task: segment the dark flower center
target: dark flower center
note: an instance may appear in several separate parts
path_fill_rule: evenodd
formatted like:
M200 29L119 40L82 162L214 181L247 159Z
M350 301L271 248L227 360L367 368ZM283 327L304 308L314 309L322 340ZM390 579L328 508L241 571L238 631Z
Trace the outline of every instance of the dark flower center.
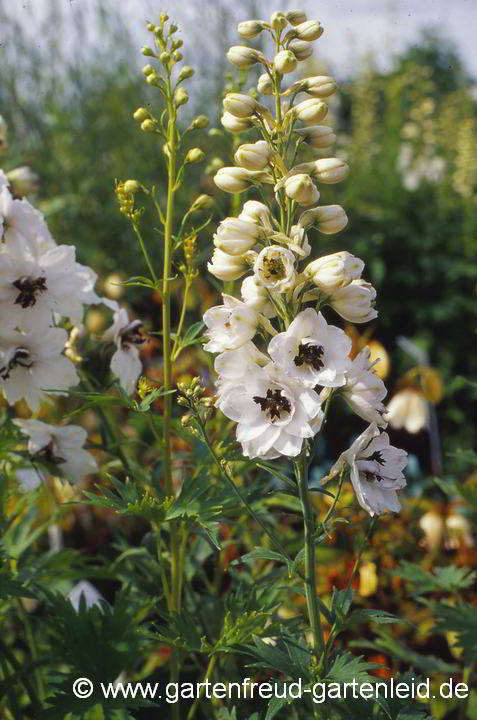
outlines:
M285 277L285 268L283 262L280 258L275 258L265 258L263 262L266 269L269 275L274 277L281 278Z
M375 451L371 457L370 456L370 461L374 461L381 465L384 465L384 460L380 451Z
M121 344L124 345L130 344L139 345L143 344L147 339L140 333L140 329L142 325L141 320L134 320L120 330L119 335L121 338Z
M268 389L265 397L253 396L254 402L260 405L262 412L269 412L272 422L275 418L279 419L281 411L290 412L291 410L291 406L289 400L280 393L282 393L281 389L276 389L274 390Z
M3 380L7 380L10 376L10 372L17 366L20 366L25 368L29 368L32 366L33 362L28 363L27 361L30 356L30 352L26 349L21 347L16 349L14 355L7 364L0 368L0 376Z
M14 302L20 305L24 309L35 305L37 301L36 295L45 292L47 289L45 276L34 279L27 277L23 277L13 282L13 286L20 292Z
M300 367L305 364L310 366L319 372L324 366L323 360L324 348L320 345L314 345L309 343L299 345L298 355L293 359L296 366Z
M54 441L52 440L49 444L40 450L37 454L38 457L43 458L47 462L57 465L64 464L67 460L55 454L55 450L56 450Z

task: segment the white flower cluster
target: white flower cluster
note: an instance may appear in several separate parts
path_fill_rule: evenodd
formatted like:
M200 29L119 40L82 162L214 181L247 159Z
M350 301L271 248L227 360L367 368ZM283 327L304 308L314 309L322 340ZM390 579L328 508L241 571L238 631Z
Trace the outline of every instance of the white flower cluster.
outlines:
M301 163L286 170L286 149L295 133L298 141L320 149L329 147L336 137L328 126L312 125L325 117L328 109L323 99L332 94L336 87L331 77L319 76L300 81L281 92L282 75L295 69L297 61L309 56L312 40L319 38L323 30L317 21L308 21L301 11L274 14L270 23L256 20L239 24L241 37L253 37L263 30L272 32L282 48L271 63L262 54L245 46L232 47L228 54L229 60L241 68L260 62L266 71L258 83L258 93L280 97L307 93L312 98L281 108L275 117L251 96L234 93L225 96L222 124L233 133L260 126L264 140L239 146L235 156L237 167L221 168L214 179L219 188L235 194L262 183L273 184L281 221L276 220L269 206L255 200L246 201L238 218L227 218L221 222L214 237L215 250L208 270L222 281L233 281L247 275L241 285L242 300L223 294L224 304L207 311L204 316L209 341L204 349L219 354L214 363L218 375L216 404L227 417L237 422L237 438L246 457L272 459L280 456L299 457L322 427L328 403L339 393L352 410L371 425L333 467L332 475L348 468L359 502L371 514L400 509L395 491L404 487L405 453L390 446L388 436L377 428L387 425L383 419L385 386L373 369L367 347L351 361L351 340L342 329L328 323L321 311L327 305L347 321L362 323L376 318L374 287L361 278L365 263L345 250L321 257L299 267L312 251L305 232L314 224L325 235L340 232L348 222L344 209L337 205L311 207L320 200L319 183L333 184L345 178L349 169L342 160L332 157ZM307 127L295 129L296 121L303 121ZM252 340L258 335L261 349ZM292 27L282 36L289 22Z

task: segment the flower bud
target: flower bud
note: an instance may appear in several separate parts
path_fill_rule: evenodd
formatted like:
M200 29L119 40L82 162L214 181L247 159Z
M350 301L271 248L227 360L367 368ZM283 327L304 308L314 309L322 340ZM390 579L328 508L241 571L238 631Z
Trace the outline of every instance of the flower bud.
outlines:
M206 169L206 173L209 174L213 172L217 172L219 169L223 168L225 164L223 160L219 157L215 156L216 157L212 158Z
M288 45L288 49L291 50L299 61L305 60L311 56L313 52L313 48L311 43L298 39L293 39Z
M160 77L154 72L146 76L146 83L150 85L157 86L161 85L160 84Z
M148 22L146 27L149 32L155 32L156 28L156 26L154 23Z
M191 212L199 211L207 209L213 206L215 200L210 196L206 194L200 194L195 200L190 208Z
M263 170L268 164L271 152L269 144L265 141L261 140L254 143L245 144L240 146L236 152L234 157L236 164L249 170Z
M202 162L205 157L205 153L200 148L196 147L189 150L185 158L185 164L191 163L195 163Z
M328 303L341 317L350 322L358 323L367 322L377 317L377 312L374 307L376 292L373 286L369 283L361 279L356 279L349 284L334 291L328 299Z
M162 65L167 65L169 62L171 58L171 57L170 53L168 51L165 51L161 52L159 57L161 62L164 64Z
M263 54L256 50L245 46L232 46L227 53L228 60L237 67L244 69L249 68L263 58Z
M314 162L315 168L314 172L312 174L318 178L320 182L327 184L333 184L339 182L345 178L349 171L349 166L343 161L338 158L322 158Z
M178 51L180 50L175 50L172 54L172 58L176 63L181 61L183 59L183 55Z
M132 179L125 181L124 184L123 188L125 193L130 194L134 194L138 192L142 188L137 180L130 180Z
M304 275L311 281L326 292L335 290L350 284L354 280L359 278L364 268L364 262L347 251L341 251L317 259L311 262L304 270Z
M187 103L189 98L188 95L187 91L183 88L179 88L174 92L174 97L175 105L178 107Z
M169 25L169 34L171 35L178 31L178 26L174 23L171 23L170 27Z
M300 204L305 205L311 205L316 203L319 199L319 193L310 176L306 174L296 174L286 180L284 186L286 195Z
M215 176L214 179L215 184L221 189L227 192L234 193L239 193L247 189L252 184L255 179L257 180L261 178L262 174L260 171L256 172L253 172L240 167L224 167L219 170Z
M228 131L234 133L239 133L247 130L253 127L254 124L251 118L238 118L226 111L221 118L221 122L224 128Z
M274 317L276 312L269 298L266 288L257 283L255 276L249 276L243 280L241 287L241 292L242 298L246 305L269 318Z
M337 87L333 78L329 76L314 76L308 78L301 83L301 88L308 93L308 94L318 98L325 98L333 94Z
M424 541L428 550L435 551L440 547L443 541L444 537L445 524L443 519L440 514L434 511L429 511L422 516L419 521L419 525L425 536Z
M194 130L203 129L204 129L209 126L209 121L206 115L200 115L193 119L190 127Z
M297 105L293 109L295 112L298 119L306 123L313 123L322 121L326 116L328 111L328 107L326 103L318 99L310 98L310 99L303 101Z
M282 50L276 54L273 63L276 71L282 75L288 73L292 72L296 69L297 65L297 59L293 53L289 50Z
M262 23L256 20L250 20L239 23L238 28L238 33L241 37L246 38L253 38L257 36L261 32L263 28Z
M287 20L285 15L281 12L274 12L271 17L270 23L273 29L277 31L278 30L283 30L287 24Z
M12 193L17 199L37 190L39 185L39 176L31 170L31 168L27 166L21 166L6 173L6 177L10 184L11 185ZM1 147L1 137L0 139L0 149Z
M308 41L308 42L316 40L321 36L323 32L323 28L318 20L310 20L301 23L295 26L296 36L301 40Z
M270 212L266 205L258 201L250 200L244 203L242 211L239 216L238 219L247 221L262 225L266 228L270 230L273 228L270 220Z
M173 50L176 50L182 47L183 45L184 44L182 39L176 38L178 39L174 39L171 44Z
M149 64L148 64L144 66L143 65L142 72L145 77L146 77L149 75L154 73L155 72L153 66Z
M296 26L307 21L307 17L305 12L301 10L294 10L286 13L286 17L288 21L291 25Z
M229 93L224 97L223 104L224 109L235 117L242 118L247 118L254 114L258 108L258 104L255 99L248 95L237 93Z
M155 132L156 128L155 123L150 119L146 119L141 123L140 127L142 131L147 132Z
M154 53L152 49L148 46L143 46L141 49L141 53L145 56L154 56Z
M305 228L317 223L319 231L324 234L333 234L341 231L348 224L348 218L343 208L338 205L320 206L306 211L299 217L299 225Z
M271 95L273 92L273 82L268 73L264 73L258 78L257 89L257 93L264 95Z
M295 132L304 138L305 142L314 148L319 149L329 148L336 140L336 136L331 127L327 126L311 126L306 128L295 130Z
M249 267L248 263L240 256L232 256L224 252L217 248L215 248L212 258L212 261L207 264L209 272L219 279L226 281L235 280L241 277L248 271Z
M144 107L140 107L134 112L133 117L134 119L140 121L150 118L150 114L148 110Z
M179 81L182 81L191 78L194 74L195 72L193 68L189 66L184 66L181 70L179 74Z

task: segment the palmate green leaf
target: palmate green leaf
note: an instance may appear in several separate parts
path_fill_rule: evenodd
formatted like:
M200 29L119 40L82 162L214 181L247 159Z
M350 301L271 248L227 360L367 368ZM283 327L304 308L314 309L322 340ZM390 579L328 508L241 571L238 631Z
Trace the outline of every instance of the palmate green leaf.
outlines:
M205 326L204 321L198 321L190 326L185 333L182 338L179 338L178 344L180 348L184 348L196 344L201 343L203 339L200 334ZM177 339L176 333L172 333L171 336L174 341Z
M262 634L267 622L270 617L270 613L253 610L254 611L244 612L236 618L228 611L225 616L220 636L215 644L211 645L204 638L201 648L202 652L212 653L219 652L229 653L233 651L235 646L243 644L253 640L254 636L258 634ZM271 625L266 631L273 633L274 629Z
M344 683L349 683L355 680L359 684L365 682L376 682L376 677L369 674L368 670L371 670L382 667L381 665L364 661L362 656L355 656L351 653L347 651L337 656L332 665L328 671L324 680L325 682Z
M244 563L252 563L256 560L262 559L274 561L286 565L290 574L294 574L296 572L292 563L290 564L287 557L281 553L267 548L256 548L249 552L232 561L231 565L236 565Z
M417 586L413 593L416 595L421 595L428 592L441 591L452 593L459 590L467 588L473 585L477 578L477 572L472 570L468 567L459 567L452 565L445 567L435 567L432 573L424 570L417 565L403 560L396 570L391 572L392 575L412 582Z
M161 640L177 648L185 650L190 653L195 652L200 652L203 645L204 639L199 633L197 625L197 619L192 616L184 607L180 613L173 612L168 613L157 611L164 623L157 631L157 639Z
M439 632L451 631L456 633L457 637L453 646L457 648L461 648L463 652L463 658L465 666L471 666L477 661L477 606L462 602L452 606L443 602L437 603L426 603L432 608L435 619L435 624L434 629Z
M14 575L8 569L0 569L0 599L4 600L16 597L21 597L36 598L36 595L28 588Z
M308 671L303 676L303 671L295 662L292 654L286 644L287 638L280 638L276 646L266 643L261 639L255 636L254 641L254 645L246 645L237 647L236 651L244 654L255 659L255 662L246 666L262 668L269 670L275 670L281 673L286 677L290 677L296 681L302 678L305 684L311 681L311 677Z
M407 621L398 617L395 615L386 611L370 609L357 609L350 613L346 620L346 627L351 627L357 625L366 623L385 624L389 624L406 623Z

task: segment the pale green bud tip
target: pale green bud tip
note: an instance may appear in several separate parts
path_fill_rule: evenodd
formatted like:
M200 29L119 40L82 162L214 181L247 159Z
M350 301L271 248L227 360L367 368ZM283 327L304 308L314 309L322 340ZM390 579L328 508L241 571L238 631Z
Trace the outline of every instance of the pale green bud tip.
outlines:
M187 163L193 163L202 162L205 157L205 153L201 149L196 147L189 150L186 156L185 161Z
M263 28L262 24L256 20L250 20L239 23L238 28L238 33L241 37L246 38L253 38L257 36L261 32Z
M194 75L194 71L195 72L193 68L189 66L184 66L181 70L179 76L179 80L182 81L190 78Z
M145 56L154 56L154 53L152 49L148 46L143 46L141 49L141 53Z
M274 59L274 66L277 72L281 74L284 74L292 72L296 69L297 65L297 60L295 56L292 51L286 50L278 52Z
M306 21L307 19L306 13L302 10L293 10L286 13L286 17L289 23L294 26L298 25Z
M160 55L160 61L164 64L168 63L170 61L171 57L170 53L166 51L162 51Z
M142 131L147 132L154 132L156 128L155 127L155 123L150 119L146 119L141 123L140 127Z
M142 121L150 118L150 114L148 110L144 107L140 107L134 112L133 117L135 120Z
M161 13L160 16L160 22L163 24L169 20L169 17L167 13Z
M146 77L151 74L154 73L154 69L152 65L148 64L142 68L142 72Z
M174 34L178 30L178 26L174 23L171 23L170 27L169 25L169 32L170 34Z
M232 46L227 53L228 60L237 67L242 68L249 68L263 58L262 54L258 51L245 46Z
M213 206L215 200L210 196L206 194L202 194L198 196L191 207L191 210L196 211L207 209Z
M138 181L130 179L124 182L124 192L128 194L134 194L138 192L141 188L141 187Z
M178 38L173 40L171 45L173 50L176 50L182 47L184 43L182 39L181 39Z
M274 12L271 17L271 24L274 30L281 30L285 28L288 23L286 16L281 12Z
M153 23L148 23L147 26L147 30L151 32L155 32L156 28L156 25Z
M183 55L177 50L176 50L172 53L172 57L175 62L179 62L183 59Z
M174 94L174 98L176 106L180 106L187 103L189 98L187 91L183 88L179 88Z
M209 126L209 122L208 118L204 115L199 115L192 121L191 125L193 129L203 129Z
M146 83L152 85L156 85L158 80L158 75L154 72L146 76Z

